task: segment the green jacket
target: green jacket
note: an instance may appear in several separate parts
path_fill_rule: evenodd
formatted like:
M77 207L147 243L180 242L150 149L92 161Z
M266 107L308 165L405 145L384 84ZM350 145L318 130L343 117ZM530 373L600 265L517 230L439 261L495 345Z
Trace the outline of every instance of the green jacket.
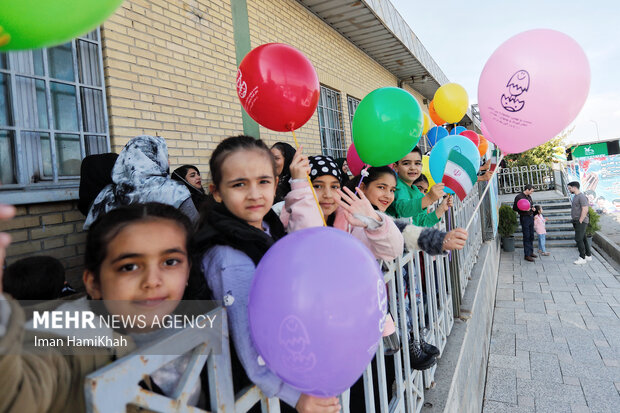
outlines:
M392 216L399 218L407 217L411 217L413 225L425 227L431 227L440 221L435 212L428 214L426 208L422 208L422 199L424 196L417 187L408 185L398 177L395 194L395 200L388 208L386 212Z

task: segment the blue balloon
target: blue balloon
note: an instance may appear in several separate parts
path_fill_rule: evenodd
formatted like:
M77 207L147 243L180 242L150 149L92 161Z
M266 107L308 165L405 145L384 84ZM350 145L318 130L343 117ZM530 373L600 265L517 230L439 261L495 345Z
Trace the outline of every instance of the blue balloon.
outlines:
M430 145L431 147L435 145L439 140L449 135L447 129L441 126L436 126L432 128L427 132L427 137Z
M468 129L464 128L466 127L460 126L456 126L451 130L449 134L452 135L458 135L462 132Z
M438 183L442 181L445 168L450 151L453 149L457 150L471 161L477 172L480 167L480 157L477 146L471 140L464 136L458 136L450 136L442 139L432 148L429 159L429 167L433 180ZM445 192L452 194L455 192L446 187Z

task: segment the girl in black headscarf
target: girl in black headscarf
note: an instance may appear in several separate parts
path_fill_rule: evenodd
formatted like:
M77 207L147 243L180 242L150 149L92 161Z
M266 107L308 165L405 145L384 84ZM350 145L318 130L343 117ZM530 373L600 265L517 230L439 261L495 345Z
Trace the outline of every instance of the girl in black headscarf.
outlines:
M271 152L274 157L276 165L276 171L279 178L274 204L283 201L286 195L291 191L291 187L289 181L291 177L290 172L290 165L296 151L294 147L287 143L283 142L278 142L271 147Z
M196 166L192 165L184 165L172 171L171 178L184 184L190 192L192 200L197 210L200 210L201 205L207 200L207 196L202 186L202 184L200 172Z

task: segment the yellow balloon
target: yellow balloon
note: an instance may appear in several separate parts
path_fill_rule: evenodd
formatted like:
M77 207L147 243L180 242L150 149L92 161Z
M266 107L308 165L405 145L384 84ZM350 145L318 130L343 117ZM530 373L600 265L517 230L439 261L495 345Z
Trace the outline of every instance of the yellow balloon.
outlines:
M430 128L430 121L429 114L428 116L425 112L421 112L423 113L424 122L422 135L426 135Z
M436 184L431 175L429 167L429 156L425 155L423 155L422 160L422 173L427 179L429 183L429 189Z
M434 105L436 113L448 123L455 123L460 121L466 113L468 106L468 95L464 88L458 84L454 83L449 83L440 87L436 92L434 96Z

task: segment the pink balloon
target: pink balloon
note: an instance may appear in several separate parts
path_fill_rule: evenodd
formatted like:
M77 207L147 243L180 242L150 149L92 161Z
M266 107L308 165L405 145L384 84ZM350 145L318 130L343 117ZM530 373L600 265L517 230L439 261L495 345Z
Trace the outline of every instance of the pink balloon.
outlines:
M353 143L352 143L349 148L347 152L347 162L349 169L354 176L356 176L360 174L365 165L360 158Z
M529 211L531 207L530 202L526 199L520 199L517 203L517 208L522 211Z
M494 141L485 125L484 121L481 121L480 126L481 131L483 136L490 142L494 143Z
M469 130L466 130L464 131L459 134L466 137L469 139L477 146L479 145L479 138L477 133L473 131Z
M484 131L484 136L498 145L505 153L519 153L544 143L553 138L573 121L581 109L587 97L590 83L590 67L584 51L574 39L560 32L547 29L537 29L521 33L507 40L491 55L482 72L478 87L478 99L481 117L489 133Z

